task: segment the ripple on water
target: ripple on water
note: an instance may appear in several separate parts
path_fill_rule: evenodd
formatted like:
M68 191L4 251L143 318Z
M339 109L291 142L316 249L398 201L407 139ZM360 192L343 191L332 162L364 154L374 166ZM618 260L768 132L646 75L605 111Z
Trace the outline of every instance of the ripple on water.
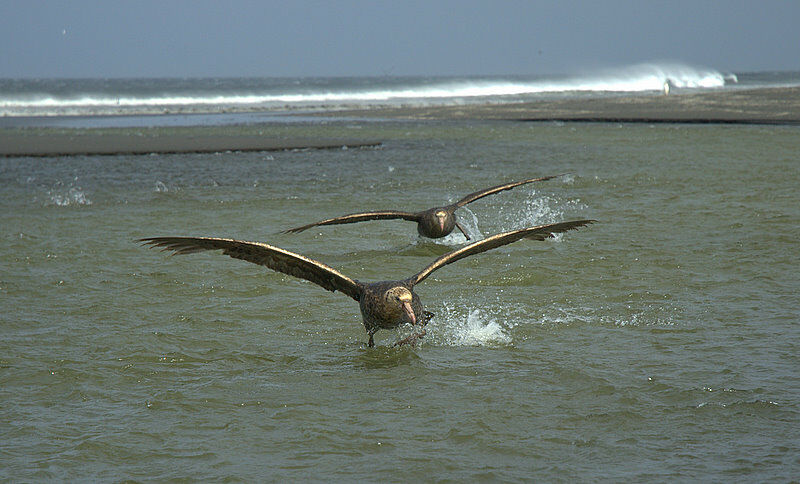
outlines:
M596 306L562 305L557 303L545 308L541 316L541 324L557 326L581 324L623 327L627 326L638 327L673 327L679 319L680 313L679 309L670 304L662 304L650 303L634 305L628 304L608 304Z

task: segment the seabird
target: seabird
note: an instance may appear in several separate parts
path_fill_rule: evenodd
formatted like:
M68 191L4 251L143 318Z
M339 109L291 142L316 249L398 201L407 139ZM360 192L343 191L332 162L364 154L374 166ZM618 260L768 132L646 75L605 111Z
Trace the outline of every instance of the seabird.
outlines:
M436 207L414 213L394 210L386 210L356 213L333 218L285 230L284 233L298 233L315 226L341 224L345 224L371 220L402 219L417 222L418 233L422 236L430 238L441 238L447 236L457 227L469 241L469 236L461 225L456 221L455 210L476 200L498 192L511 189L524 184L552 179L563 175L553 175L508 183L489 188L472 193L452 204L440 207Z
M178 254L189 254L202 251L221 249L223 254L267 267L282 273L310 281L332 292L339 291L358 302L366 331L369 337L368 346L374 346L373 335L380 329L392 329L407 323L419 327L419 331L400 341L394 345L413 344L426 333L424 327L434 314L424 310L419 297L413 290L414 286L424 280L434 271L446 265L469 256L512 243L521 239L543 240L554 235L590 224L594 220L577 220L525 228L497 234L450 252L438 258L415 275L403 280L366 283L353 279L322 263L266 243L241 241L233 239L204 237L155 237L139 239L145 244Z

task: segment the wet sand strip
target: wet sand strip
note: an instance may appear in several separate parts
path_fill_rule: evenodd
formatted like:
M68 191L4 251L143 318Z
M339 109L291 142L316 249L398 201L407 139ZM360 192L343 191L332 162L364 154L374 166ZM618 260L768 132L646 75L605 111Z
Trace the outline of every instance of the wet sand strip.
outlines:
M786 87L719 91L685 94L656 94L631 96L574 98L565 100L548 100L514 103L480 104L469 104L454 106L402 107L378 109L340 111L318 114L324 116L399 119L548 121L557 122L615 122L638 123L693 123L800 125L800 87Z

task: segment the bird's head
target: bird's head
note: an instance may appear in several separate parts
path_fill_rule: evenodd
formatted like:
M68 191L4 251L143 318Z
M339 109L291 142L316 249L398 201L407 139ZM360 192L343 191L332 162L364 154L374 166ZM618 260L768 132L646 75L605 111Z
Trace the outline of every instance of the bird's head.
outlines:
M444 231L445 227L445 224L447 220L448 214L445 210L437 210L434 214L438 223L440 228Z
M395 307L399 307L409 318L413 324L416 324L416 316L414 313L412 306L413 296L411 292L408 288L401 286L394 286L385 293L385 298L389 304Z

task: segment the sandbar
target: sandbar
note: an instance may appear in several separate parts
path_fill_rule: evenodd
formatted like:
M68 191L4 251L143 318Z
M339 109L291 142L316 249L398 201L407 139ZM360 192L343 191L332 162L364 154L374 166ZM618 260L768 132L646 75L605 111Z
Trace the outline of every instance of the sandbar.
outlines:
M328 110L312 113L304 112L301 116L328 120L332 118L349 122L369 122L373 120L409 119L414 120L451 120L572 122L667 123L698 123L800 125L800 86L778 88L734 89L664 95L655 93L626 96L583 97L558 100L429 106L386 106L377 108ZM143 128L137 132L110 129L28 129L19 128L0 128L0 156L44 156L173 153L198 153L236 151L266 151L381 146L382 140L329 138L315 136L292 138L249 134L247 130L215 132L184 134L174 131ZM289 117L295 116L289 112L282 115Z

